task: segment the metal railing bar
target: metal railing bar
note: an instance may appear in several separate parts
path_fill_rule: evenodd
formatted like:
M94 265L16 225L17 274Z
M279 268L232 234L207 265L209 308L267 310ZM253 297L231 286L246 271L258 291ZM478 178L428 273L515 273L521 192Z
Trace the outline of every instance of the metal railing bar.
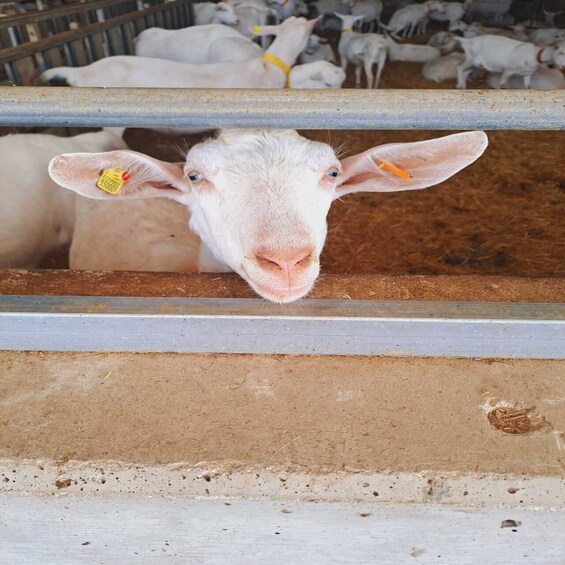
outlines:
M320 354L357 355L492 357L554 359L565 359L565 304L434 302L394 301L390 302L306 300L297 305L278 306L251 299L217 299L0 296L0 350L95 351L139 351L209 353Z
M121 24L127 23L133 19L137 19L142 18L147 15L171 9L175 2L171 2L151 7L146 9L142 12L134 12L89 25L76 30L69 30L57 35L40 39L39 41L26 43L11 48L5 49L0 52L0 64L5 64L33 55L35 52L61 46L72 41L85 39L83 38L112 29Z
M5 17L0 20L0 29L48 20L71 15L86 13L92 10L100 9L117 5L132 3L132 0L100 0L94 2L78 3L63 7L44 11L39 11L27 14Z
M0 90L0 126L147 127L201 129L231 127L322 129L455 130L476 129L561 130L565 128L565 97L561 91L397 90L283 90L223 89L177 89L59 88L7 87Z

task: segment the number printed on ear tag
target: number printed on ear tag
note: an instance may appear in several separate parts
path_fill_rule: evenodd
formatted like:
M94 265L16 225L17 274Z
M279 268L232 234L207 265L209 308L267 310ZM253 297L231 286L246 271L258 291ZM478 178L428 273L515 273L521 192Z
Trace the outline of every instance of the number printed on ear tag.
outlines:
M129 180L130 176L128 171L115 168L111 168L103 170L103 171L97 183L97 187L109 193L114 195L118 194L123 185Z

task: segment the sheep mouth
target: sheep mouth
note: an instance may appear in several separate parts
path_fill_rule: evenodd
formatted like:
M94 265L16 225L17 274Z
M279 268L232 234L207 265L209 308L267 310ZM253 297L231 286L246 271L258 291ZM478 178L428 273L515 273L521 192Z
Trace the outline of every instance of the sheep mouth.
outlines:
M308 284L293 287L281 288L273 287L261 283L257 283L249 280L248 281L253 290L262 297L272 302L279 303L288 303L298 300L306 295L312 289L314 282L306 283Z

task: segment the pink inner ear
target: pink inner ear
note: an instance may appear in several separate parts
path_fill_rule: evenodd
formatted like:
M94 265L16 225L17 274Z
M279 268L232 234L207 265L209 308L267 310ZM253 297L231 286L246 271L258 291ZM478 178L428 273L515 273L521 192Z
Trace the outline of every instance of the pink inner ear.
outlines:
M344 185L353 184L360 184L374 179L375 174L370 172L362 171L349 178L345 181Z

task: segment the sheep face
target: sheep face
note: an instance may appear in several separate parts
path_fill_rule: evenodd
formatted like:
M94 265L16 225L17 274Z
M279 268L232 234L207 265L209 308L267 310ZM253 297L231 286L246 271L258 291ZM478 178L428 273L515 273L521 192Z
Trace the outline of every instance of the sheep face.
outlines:
M162 162L133 151L114 151L96 154L86 153L60 155L52 160L49 167L50 176L58 183L84 196L99 199L114 199L167 197L184 204L191 213L189 225L217 260L242 276L257 293L268 300L282 303L296 300L304 296L312 289L320 270L319 259L327 233L326 217L333 200L349 193L361 191L395 191L420 189L438 184L478 158L486 148L487 140L484 132L468 132L422 142L379 146L340 161L330 145L306 139L293 130L223 130L217 137L198 144L189 150L184 164L178 165ZM100 187L100 180L109 170L119 178L112 192Z

